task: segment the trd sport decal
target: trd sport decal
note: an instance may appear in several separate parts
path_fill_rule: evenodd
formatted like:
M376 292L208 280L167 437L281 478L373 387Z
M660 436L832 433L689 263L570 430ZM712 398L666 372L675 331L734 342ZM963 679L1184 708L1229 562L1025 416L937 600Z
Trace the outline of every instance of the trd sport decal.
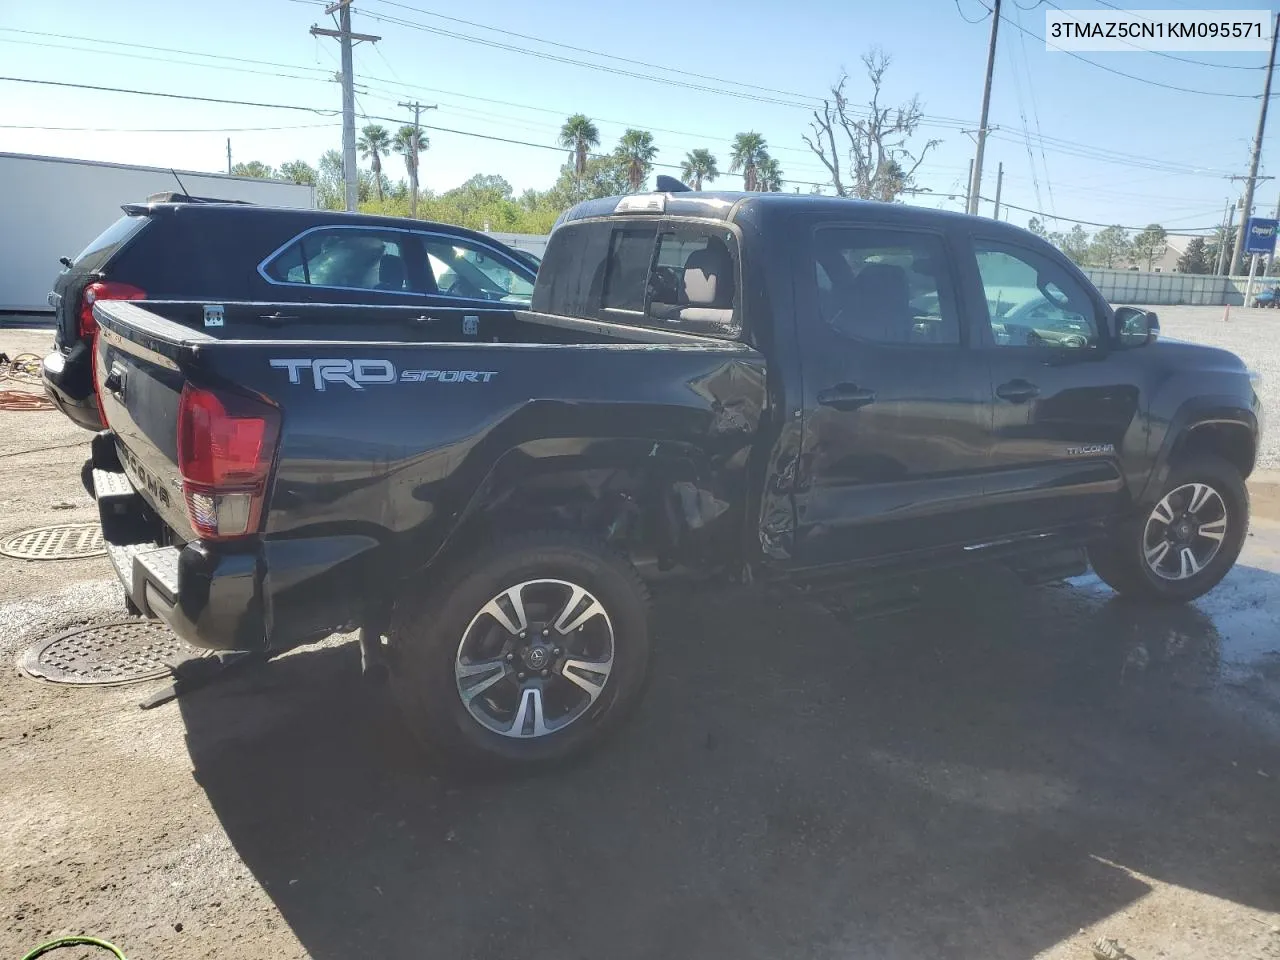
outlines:
M497 371L405 369L398 372L390 361L371 359L271 359L270 367L288 371L289 383L300 384L305 371L309 371L315 391L325 391L328 384L341 384L356 390L363 390L368 384L387 384L400 382L487 383L497 375Z

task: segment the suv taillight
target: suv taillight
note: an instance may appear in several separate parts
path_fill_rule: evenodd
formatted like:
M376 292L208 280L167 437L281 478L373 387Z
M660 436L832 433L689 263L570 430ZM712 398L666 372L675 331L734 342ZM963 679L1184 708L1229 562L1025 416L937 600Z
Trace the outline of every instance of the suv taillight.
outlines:
M279 436L280 410L267 400L223 391L213 391L186 384L181 394L177 433L178 462L189 520L201 539L226 540L255 532L259 527L267 484Z
M113 281L97 281L87 285L82 292L79 306L78 323L80 339L89 339L97 329L97 324L93 314L93 304L99 300L139 300L146 299L146 293L142 289L130 284Z

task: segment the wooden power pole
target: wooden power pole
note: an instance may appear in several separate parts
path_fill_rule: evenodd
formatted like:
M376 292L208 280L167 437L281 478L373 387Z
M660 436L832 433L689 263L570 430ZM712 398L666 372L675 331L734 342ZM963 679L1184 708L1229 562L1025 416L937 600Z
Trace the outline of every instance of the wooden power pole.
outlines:
M410 202L410 213L413 218L417 218L419 172L419 152L418 147L420 136L420 116L423 110L437 109L437 105L424 105L417 101L411 102L399 102L397 106L413 110L413 141L411 151L412 157L413 181Z
M354 0L337 0L324 8L326 15L339 13L339 30L326 29L313 25L310 31L313 36L323 36L338 39L341 47L342 119L343 168L345 187L345 210L356 211L358 201L358 174L356 146L354 89L352 49L353 41L377 42L380 38L376 36L351 33L351 5Z
M997 38L1001 0L993 0L991 17L992 21L979 128L977 132L976 148L969 194L967 213L976 215L980 200L982 173L986 137L988 132L988 121L992 80L997 47Z
M1280 14L1277 14L1273 27L1269 64L1266 73L1258 123L1251 156L1250 168L1246 183L1240 223L1237 229L1231 262L1231 275L1238 275L1242 265L1248 221L1252 214L1253 202L1264 135L1271 87L1275 64L1277 38L1280 33Z

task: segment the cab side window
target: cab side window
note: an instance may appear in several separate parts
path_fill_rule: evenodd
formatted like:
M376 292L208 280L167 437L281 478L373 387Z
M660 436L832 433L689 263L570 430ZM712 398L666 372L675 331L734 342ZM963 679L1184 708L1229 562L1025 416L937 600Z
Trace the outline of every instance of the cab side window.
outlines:
M993 343L999 348L1018 347L1070 350L1088 349L1100 345L1100 334L1094 302L1083 286L1050 258L1029 249L978 240L975 244L977 264L984 291Z
M956 301L941 238L931 234L875 228L818 228L813 239L813 281L817 287L819 314L840 335L856 341L905 345L960 345L960 330Z

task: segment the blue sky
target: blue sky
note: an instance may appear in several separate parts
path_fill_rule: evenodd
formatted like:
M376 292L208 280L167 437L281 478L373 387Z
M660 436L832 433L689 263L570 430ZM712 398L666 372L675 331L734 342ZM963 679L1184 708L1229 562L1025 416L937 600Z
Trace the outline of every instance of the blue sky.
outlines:
M921 204L960 209L963 187L977 123L990 22L982 0L814 0L792 5L745 0L718 8L657 0L639 6L571 0L470 0L355 0L354 28L384 39L357 47L358 110L373 116L408 119L399 99L440 104L423 118L430 125L550 146L565 115L578 110L596 119L607 147L630 125L654 131L661 163L678 164L688 149L707 146L727 169L729 142L737 131L760 130L793 189L827 177L802 140L810 105L847 67L852 100L862 101L870 92L858 57L875 43L892 57L884 98L894 104L918 94L929 121L916 140L941 139L920 170ZM983 195L993 195L997 163L1004 162L1006 202L1069 217L1130 225L1158 221L1172 231L1215 224L1241 188L1224 177L1246 172L1267 54L1180 54L1202 63L1181 62L1148 52L1086 54L1098 63L1154 82L1133 81L1046 48L1013 24L1044 36L1044 6L1005 1L994 86ZM310 37L310 24L332 25L311 0L227 0L215 5L137 0L9 3L0 12L2 75L337 110L337 42ZM0 150L210 170L225 169L225 138L230 135L235 160L310 161L341 142L338 116L2 82ZM564 153L431 129L432 148L423 161L423 185L442 191L479 172L502 174L519 190L552 183ZM1241 8L1239 1L1158 0L1128 4L1131 8ZM682 86L551 60L548 55L666 79ZM1270 210L1280 192L1280 181L1267 181L1259 188L1258 207ZM1280 110L1264 145L1263 168L1280 142ZM1161 88L1155 83L1243 96L1202 95ZM1067 7L1102 9L1097 0L1073 0ZM570 45L591 53L521 38L514 33ZM118 46L113 41L168 48L174 52ZM716 186L738 187L741 179L723 175ZM395 158L387 166L393 177L403 174ZM43 131L21 127L100 128Z

